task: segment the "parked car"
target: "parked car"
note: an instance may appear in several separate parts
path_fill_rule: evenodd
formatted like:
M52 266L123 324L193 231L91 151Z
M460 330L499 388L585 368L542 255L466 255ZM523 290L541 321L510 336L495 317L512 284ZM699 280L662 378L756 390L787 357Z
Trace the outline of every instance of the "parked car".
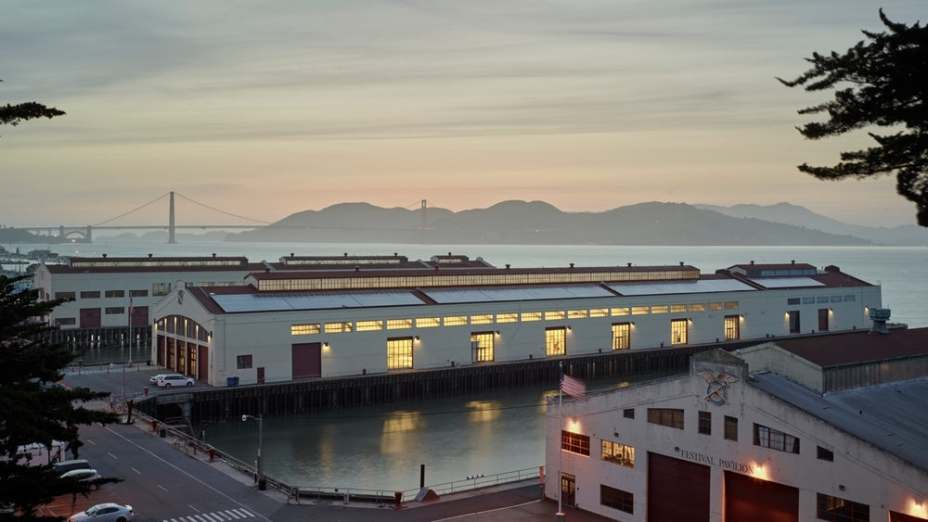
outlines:
M101 475L94 469L76 469L63 473L59 478L66 479L68 478L77 480L80 482L89 482L101 478Z
M166 376L172 374L167 374L161 373L163 374L158 374L151 376L149 380L150 384L156 384L157 386L158 381L165 377Z
M104 503L95 505L84 511L75 514L68 518L68 522L128 522L134 518L134 512L131 505L122 505L115 503Z
M53 464L53 469L60 475L73 470L90 469L92 468L89 462L83 459L79 459L77 460L69 460L58 462Z
M187 377L180 374L167 374L160 379L157 383L157 386L167 388L181 386L192 386L196 383L193 378Z

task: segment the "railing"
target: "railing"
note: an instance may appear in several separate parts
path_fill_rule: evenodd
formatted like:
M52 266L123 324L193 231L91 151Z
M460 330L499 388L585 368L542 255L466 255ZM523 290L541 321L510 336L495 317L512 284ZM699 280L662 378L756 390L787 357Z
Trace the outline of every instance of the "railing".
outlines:
M426 488L430 489L439 495L444 495L468 491L510 483L523 481L534 478L540 478L541 471L540 467L531 467L488 475L477 475L463 479L431 485L427 485ZM404 498L408 495L415 497L419 490L415 489L403 491Z

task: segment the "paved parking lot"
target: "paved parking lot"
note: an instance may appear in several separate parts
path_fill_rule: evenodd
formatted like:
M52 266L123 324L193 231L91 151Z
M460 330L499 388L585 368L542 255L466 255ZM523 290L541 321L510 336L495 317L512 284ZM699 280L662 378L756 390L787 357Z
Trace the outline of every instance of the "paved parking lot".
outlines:
M160 389L148 381L151 377L160 373L175 373L161 368L142 365L129 368L115 365L111 367L96 367L92 369L83 369L79 372L73 371L66 373L63 381L65 385L72 387L87 387L94 390L111 393L113 399L129 398L145 396L146 392L150 395L178 390L176 388L168 390ZM192 387L185 387L184 390L209 388L205 384L197 383Z

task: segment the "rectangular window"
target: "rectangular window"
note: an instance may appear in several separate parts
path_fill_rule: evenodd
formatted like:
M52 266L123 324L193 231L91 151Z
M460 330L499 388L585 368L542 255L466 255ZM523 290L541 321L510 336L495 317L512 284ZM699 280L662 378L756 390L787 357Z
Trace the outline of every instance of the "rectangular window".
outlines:
M600 490L601 504L604 506L613 508L630 514L634 514L634 497L632 493L601 484Z
M737 301L729 301L724 303L724 308L727 310L737 309L739 306L739 302Z
M787 300L787 304L790 305L799 305L801 300L797 297L798 298L788 298Z
M630 311L631 310L627 307L620 307L616 308L611 308L609 313L613 316L624 316L629 315Z
M817 518L821 520L832 522L869 522L869 506L865 504L855 502L841 498L818 493L817 496Z
M779 451L796 454L800 454L800 442L798 438L780 431L761 425L754 423L754 445Z
M672 427L678 429L684 429L684 410L680 409L660 408L648 408L648 421L649 423Z
M440 326L440 318L434 317L430 317L426 318L415 318L415 324L417 328L431 328Z
M105 298L121 298L125 297L125 291L123 290L106 290L104 294Z
M634 419L635 417L635 409L633 408L627 408L623 410L623 417L629 419Z
M386 321L386 330L401 329L408 329L413 327L413 319L409 318L410 319L391 319Z
M626 350L630 348L630 337L631 327L630 323L618 323L612 325L612 350Z
M562 429L561 444L561 449L570 452L582 455L589 456L590 454L590 440L589 436L570 432Z
M800 318L800 311L788 311L787 314L788 327L790 333L800 333L801 329Z
M685 313L687 309L685 304L671 304L670 307L670 312L673 313Z
M831 296L830 300L833 304L834 303L842 302L842 296Z
M652 314L661 314L668 313L669 311L669 306L665 305L654 305L653 307L652 305L650 310Z
M818 309L818 330L821 332L827 332L829 329L829 320L830 310L826 308L827 309Z
M83 299L95 299L100 298L100 294L101 295L99 291L81 291L80 294L80 298Z
M55 324L59 326L64 326L75 325L76 323L76 319L74 318L56 318L55 320Z
M711 435L712 429L712 417L711 412L705 411L698 411L698 433L706 435Z
M736 417L726 416L724 418L724 438L727 440L738 441L738 420Z
M736 340L740 339L740 316L734 315L725 316L724 321L724 332L725 340L728 341Z
M513 323L518 321L518 313L500 313L496 315L496 323Z
M688 343L688 319L675 319L671 321L671 345L684 345Z
M495 332L477 332L471 334L470 340L472 348L473 358L474 362L489 362L494 360L495 342Z
M570 319L583 319L588 317L588 310L569 310L567 313L567 317Z
M834 460L834 454L831 450L824 448L820 446L817 446L817 457L819 460L823 460L831 462L835 461Z
M291 325L291 336L306 335L319 334L321 330L320 324L316 323L314 324L297 324Z
M364 321L356 321L356 331L378 331L383 329L383 321L379 320L368 320Z
M589 309L589 318L601 318L609 316L609 308L601 308L599 309Z
M621 443L603 439L601 446L601 456L602 460L610 462L631 468L635 467L635 451L634 447Z
M168 294L171 290L171 283L153 283L152 288L151 295L156 296L163 296Z
M130 290L129 293L130 297L147 297L148 295L148 290Z
M635 306L631 307L631 315L644 315L649 314L650 310L650 307L646 306Z
M560 327L556 328L547 328L545 331L545 347L547 356L560 356L566 354L566 328Z
M413 338L393 338L387 340L387 370L400 369L413 369L413 346L414 342Z
M827 303L829 302L829 297L827 296L817 296L816 301L816 302L820 304Z
M853 302L856 300L856 296L854 295L846 295L843 300L845 301L843 302Z
M125 311L124 307L106 307L105 310L105 314L108 315L120 315L125 313Z
M253 367L253 356L250 354L246 355L238 355L236 358L236 369L249 369Z
M445 327L460 326L468 325L466 316L448 316L443 319L443 323Z
M688 305L688 311L691 312L705 312L706 308L705 304L701 303L695 303L697 304L692 304Z
M482 314L480 315L474 315L470 316L470 324L474 325L489 324L493 324L493 315L489 314Z
M565 319L566 315L564 311L548 311L544 313L544 320L561 320Z
M542 312L522 312L521 315L521 321L526 322L534 321L538 321L542 320Z
M56 292L55 295L55 299L58 300L73 300L77 297L76 296L75 292Z
M350 322L333 322L329 323L325 323L324 328L325 333L349 333L353 331L353 324Z
M712 311L721 311L722 309L722 303L709 303L709 310Z

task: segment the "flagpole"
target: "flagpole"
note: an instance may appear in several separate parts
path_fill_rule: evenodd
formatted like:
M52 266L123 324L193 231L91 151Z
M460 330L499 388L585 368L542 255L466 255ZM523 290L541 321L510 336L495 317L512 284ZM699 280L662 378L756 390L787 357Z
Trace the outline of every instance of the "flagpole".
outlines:
M558 509L556 516L560 518L564 517L562 506L563 495L562 474L562 454L563 452L561 447L563 434L562 404L563 386L563 361L559 361L558 405L558 418L559 420L557 438L558 464L557 486L558 490Z

